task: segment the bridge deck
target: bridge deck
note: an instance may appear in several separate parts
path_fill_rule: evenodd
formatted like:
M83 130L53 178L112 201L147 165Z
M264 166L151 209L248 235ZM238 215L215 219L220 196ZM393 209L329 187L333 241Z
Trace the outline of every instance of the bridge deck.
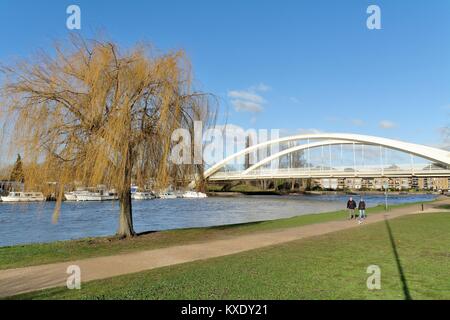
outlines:
M239 180L279 179L300 178L379 178L388 177L386 178L413 177L450 177L450 170L441 169L443 170L419 170L415 171L407 170L390 170L347 171L319 170L305 170L281 169L279 170L258 172L254 172L246 174L242 174L243 171L239 172L218 172L208 178L211 181Z

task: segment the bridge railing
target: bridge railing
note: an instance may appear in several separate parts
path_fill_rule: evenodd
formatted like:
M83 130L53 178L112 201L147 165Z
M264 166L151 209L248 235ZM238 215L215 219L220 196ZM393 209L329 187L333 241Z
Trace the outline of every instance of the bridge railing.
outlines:
M253 179L276 177L335 177L381 176L393 176L418 175L427 176L425 175L435 176L439 175L446 176L450 176L450 170L430 165L418 164L410 165L399 165L386 167L366 166L358 166L354 167L344 166L340 166L329 168L325 167L283 168L268 169L266 168L254 170L245 174L244 171L238 171L218 172L209 178L216 180L225 179Z

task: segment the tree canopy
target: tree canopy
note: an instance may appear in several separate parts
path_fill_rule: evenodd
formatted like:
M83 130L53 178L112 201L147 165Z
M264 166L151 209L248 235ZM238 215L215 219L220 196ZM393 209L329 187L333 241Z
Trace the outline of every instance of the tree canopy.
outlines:
M213 100L210 95L193 90L191 66L184 52L180 50L159 55L147 45L138 45L128 50L123 50L115 43L110 41L90 40L74 37L66 45L55 45L53 53L42 53L27 60L23 60L11 65L0 67L5 79L2 88L2 108L8 120L14 122L14 128L9 136L14 147L21 148L28 162L35 164L36 170L27 170L26 183L28 189L47 181L57 181L60 188L55 214L59 214L59 207L64 187L80 180L86 187L102 184L115 188L119 195L121 211L118 234L128 236L134 235L130 194L130 187L133 177L139 184L152 179L159 188L169 185L172 176L181 177L201 173L202 165L174 165L169 160L169 153L172 145L171 134L176 128L185 128L192 131L194 121L209 122L213 114Z

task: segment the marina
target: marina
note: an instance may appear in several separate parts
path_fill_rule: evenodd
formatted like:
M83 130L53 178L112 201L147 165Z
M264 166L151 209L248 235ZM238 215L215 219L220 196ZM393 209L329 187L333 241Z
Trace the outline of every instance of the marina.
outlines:
M134 200L152 200L157 198L164 199L189 198L208 198L205 193L193 191L172 191L160 192L160 193L152 191L137 191L138 189L132 186L131 198ZM68 202L81 201L81 202L88 201L109 201L118 200L118 194L114 191L101 190L93 191L80 189L78 190L65 192L64 195L63 200ZM9 202L26 202L45 201L49 198L54 200L55 196L45 197L42 192L18 192L12 191L0 197L0 201Z

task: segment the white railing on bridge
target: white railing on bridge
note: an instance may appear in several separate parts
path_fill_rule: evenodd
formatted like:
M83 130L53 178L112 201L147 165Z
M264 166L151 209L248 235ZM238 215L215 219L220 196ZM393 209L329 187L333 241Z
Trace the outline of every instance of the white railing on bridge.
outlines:
M329 168L325 167L303 168L287 168L265 169L259 169L243 174L244 171L217 172L210 177L210 180L223 180L246 179L281 178L310 178L341 177L398 177L407 176L438 177L446 177L450 176L450 170L430 165L419 164L413 165L399 165L387 167L361 166L353 168L346 166Z

